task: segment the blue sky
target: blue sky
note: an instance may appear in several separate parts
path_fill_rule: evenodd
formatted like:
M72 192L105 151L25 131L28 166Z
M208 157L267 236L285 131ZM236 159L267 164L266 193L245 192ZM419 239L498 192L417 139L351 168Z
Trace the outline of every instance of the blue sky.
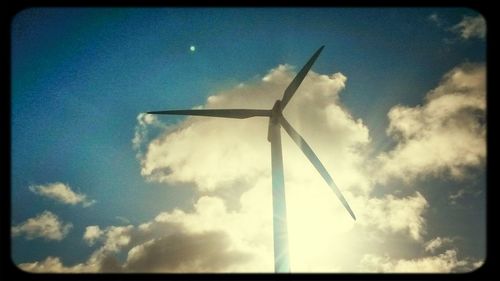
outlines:
M241 83L252 85L281 64L294 66L287 71L295 73L321 44L326 47L312 69L315 73L329 75L339 72L347 78L340 96L341 107L355 120L360 119L369 132L368 154L377 156L395 150L398 142L386 133L390 123L387 113L397 105L422 109L427 93L442 83L445 74L465 63L484 64L486 59L485 38L480 33L466 34L464 20L481 17L471 9L418 8L372 8L270 9L132 8L36 8L21 11L11 23L12 65L11 73L12 143L11 157L12 227L18 226L46 210L74 225L61 241L40 237L28 239L26 233L13 236L13 261L18 264L45 260L48 256L59 257L65 266L84 263L95 250L82 238L88 226L96 225L103 229L109 226L139 225L153 219L161 212L171 212L176 208L188 213L193 211L200 196L215 194L201 191L195 180L157 180L140 173L147 158L138 156L132 144L140 113L152 110L187 108L207 104L207 98L230 92ZM478 155L479 163L468 162L459 167L462 177L455 177L446 167L439 171L419 174L416 180L395 179L371 184L369 195L371 199L390 194L398 199L419 192L429 204L422 215L426 225L420 242L407 242L408 236L395 236L379 244L401 242L400 252L376 252L394 259L416 259L424 257L423 245L437 237L450 237L459 260L478 261L485 257L485 155ZM66 204L32 191L29 186L46 185L59 182L68 185L73 191L95 201L91 206ZM141 151L147 155L147 145L184 122L184 118L160 117L154 121L162 124L158 127L150 126L147 140L143 140ZM127 258L127 250L115 253L121 263ZM464 189L452 204L449 197Z

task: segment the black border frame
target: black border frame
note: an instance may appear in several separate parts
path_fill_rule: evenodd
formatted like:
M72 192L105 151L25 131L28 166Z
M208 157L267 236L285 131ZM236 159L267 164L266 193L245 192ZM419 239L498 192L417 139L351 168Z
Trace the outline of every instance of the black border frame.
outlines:
M431 280L500 280L498 257L498 247L496 226L494 222L497 205L493 202L497 197L496 185L492 183L491 171L495 166L495 157L496 149L491 144L495 143L492 139L494 132L494 98L496 91L492 81L496 67L493 63L496 47L495 11L493 1L454 1L450 3L443 3L439 0L429 1L404 0L400 1L386 0L377 0L326 1L322 3L307 1L307 7L406 7L413 8L436 7L461 7L473 9L482 14L487 22L486 53L487 59L487 121L488 125L486 170L487 186L486 206L487 232L486 242L487 246L485 263L480 268L468 273L411 273L407 274L397 273L358 273L354 274L344 273L335 274L313 273L274 274L270 273L240 274L190 274L143 274L135 273L117 274L111 273L93 274L89 273L75 274L53 273L41 274L27 273L19 269L13 262L11 258L11 237L10 233L11 219L11 196L10 192L11 184L11 119L11 85L10 75L6 76L7 92L1 96L1 105L5 108L0 112L6 136L2 138L2 156L8 160L3 167L6 174L3 178L7 183L4 187L6 191L0 197L2 207L0 233L0 275L2 280L66 280L70 279L83 280L147 280L194 279L241 280L280 279L285 278L313 280ZM15 15L26 8L35 7L129 7L133 8L148 7L188 7L185 1L122 0L122 1L105 0L92 2L79 0L66 1L62 0L52 0L40 1L25 0L7 4L7 8L2 9L6 14L2 19L3 44L5 57L3 68L10 74L11 66L11 23ZM215 6L232 7L236 4L254 7L261 7L262 5L242 0L244 1L220 1L214 5L202 5L197 7ZM282 3L266 2L273 7L280 7ZM300 7L293 3L286 1L294 7Z

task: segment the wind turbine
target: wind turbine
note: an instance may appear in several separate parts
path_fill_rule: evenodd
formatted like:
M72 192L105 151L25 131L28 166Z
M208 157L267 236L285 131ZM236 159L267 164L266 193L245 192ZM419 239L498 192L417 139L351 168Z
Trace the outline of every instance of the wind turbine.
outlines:
M268 136L268 140L271 144L272 176L273 220L273 231L275 272L290 272L288 245L287 221L283 169L281 138L281 128L282 126L292 139L299 147L333 191L355 221L356 218L349 205L329 174L312 149L302 137L288 122L285 118L282 113L284 109L300 85L315 61L325 46L321 46L303 67L285 90L282 100L276 100L272 109L268 110L256 109L208 109L153 111L146 113L151 114L189 115L243 119L251 117L269 117Z

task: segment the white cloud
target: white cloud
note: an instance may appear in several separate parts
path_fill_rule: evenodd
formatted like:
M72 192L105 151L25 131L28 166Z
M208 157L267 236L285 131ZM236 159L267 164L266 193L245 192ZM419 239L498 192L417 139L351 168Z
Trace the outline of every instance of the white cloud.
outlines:
M99 228L100 227L96 225L94 226L87 226L84 234L83 238L89 245L93 245L96 241L98 239L103 235L104 231L103 231Z
M39 262L27 263L22 263L18 265L19 268L25 271L37 273L44 273L48 272L57 273L76 273L85 271L85 267L81 264L71 267L67 267L63 265L59 257L55 257L49 256L44 260Z
M93 272L121 272L123 268L116 256L121 250L129 245L132 239L133 225L127 226L111 226L101 230L98 226L88 226L85 231L83 238L90 246L97 242L101 242L100 247L92 253L88 259L84 262L69 266L63 264L59 257L48 256L45 260L18 264L18 267L26 271L33 272L45 272L68 273Z
M125 217L119 216L115 216L115 218L121 222L126 224L130 224L130 220Z
M480 15L474 17L468 16L464 16L462 20L457 24L451 28L452 31L460 34L461 38L465 39L478 38L483 39L486 35L486 23L485 18Z
M427 200L417 191L414 196L409 196L405 198L396 198L392 195L388 195L383 198L375 198L369 199L363 209L365 217L365 219L359 223L387 232L406 232L415 240L420 240L425 232L425 221L423 215L424 212L428 206Z
M447 32L451 32L455 34L454 38L444 38L444 42L448 44L457 43L459 39L466 40L475 38L484 39L486 36L486 23L485 19L481 15L473 16L463 16L462 20L458 23L454 25L449 24L449 23L437 13L433 13L428 16L428 21L434 23L438 27L443 30Z
M31 218L20 224L11 228L11 232L13 236L26 235L26 239L43 238L49 240L62 240L68 233L72 227L71 223L65 223L59 220L57 216L49 211L45 211L35 217Z
M453 245L454 239L447 237L437 237L422 244L426 253L432 254L426 256L422 256L411 258L394 258L386 254L382 255L378 254L365 254L361 260L359 267L362 271L369 272L389 272L412 273L422 273L420 272L435 273L462 272L469 272L479 267L483 264L483 260L479 260L474 258L460 256L457 248ZM445 246L450 246L452 249L446 249ZM440 253L435 254L439 249Z
M93 199L91 200L87 200L83 201L82 206L86 208L87 207L89 207L93 205L97 202L97 201Z
M105 231L105 236L104 248L110 251L115 252L119 251L122 247L126 246L130 243L131 237L131 233L133 226L129 225L127 226L114 226L108 227Z
M466 259L458 259L456 250L448 250L443 253L438 255L412 259L392 259L387 256L381 256L368 254L364 256L361 262L362 270L366 272L388 272L411 273L419 273L424 272L433 273L446 273L456 271L468 271L470 266L470 261Z
M91 206L97 201L93 200L88 200L86 195L84 194L74 192L69 185L58 182L44 185L33 185L29 187L31 191L39 195L47 197L66 204L77 205L75 204L81 203L85 207Z
M83 236L83 240L87 242L90 246L94 245L97 241L101 241L103 245L102 245L101 249L106 251L113 252L117 252L128 245L132 238L133 225L121 226L112 226L102 229L99 226L95 225L93 226L87 226Z
M436 13L432 13L434 14L429 15L428 19L429 21L434 23L439 27L441 27L443 25L443 21L440 16Z
M133 149L137 151L137 157L141 159L143 151L142 153L144 143L148 140L148 133L152 128L164 128L163 124L158 121L156 115L148 114L144 113L140 113L137 117L137 124L135 128L134 137L132 140Z
M68 266L63 264L63 263L59 257L50 256L41 261L22 263L18 264L18 267L24 271L38 273L78 273L121 272L122 268L115 256L111 253L103 249L99 249L93 253L86 262Z
M484 266L484 260L481 260L474 262L472 266L472 270L480 268L483 264Z
M382 167L378 172L378 178L383 182L392 177L410 181L420 176L435 175L445 173L454 178L463 178L468 167L476 167L484 163L486 152L486 135L485 112L486 108L485 87L485 65L463 64L447 73L438 86L427 94L424 105L413 107L399 105L392 108L388 114L390 123L387 133L399 142L394 149L386 153L382 153L378 158L379 162L374 167Z
M463 187L462 189L460 189L455 193L449 195L449 198L452 205L453 203L453 205L457 203L457 199L461 198L465 195L466 191Z
M434 253L435 251L445 245L453 242L453 239L447 237L441 238L442 237L437 237L425 243L425 251L428 252Z

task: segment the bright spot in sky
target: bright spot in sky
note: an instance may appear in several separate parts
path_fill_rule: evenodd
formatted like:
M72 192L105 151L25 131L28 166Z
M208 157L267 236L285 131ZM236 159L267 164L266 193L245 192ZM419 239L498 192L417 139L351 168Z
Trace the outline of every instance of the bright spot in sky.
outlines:
M193 45L190 46L190 51L193 52L196 50L195 46Z

